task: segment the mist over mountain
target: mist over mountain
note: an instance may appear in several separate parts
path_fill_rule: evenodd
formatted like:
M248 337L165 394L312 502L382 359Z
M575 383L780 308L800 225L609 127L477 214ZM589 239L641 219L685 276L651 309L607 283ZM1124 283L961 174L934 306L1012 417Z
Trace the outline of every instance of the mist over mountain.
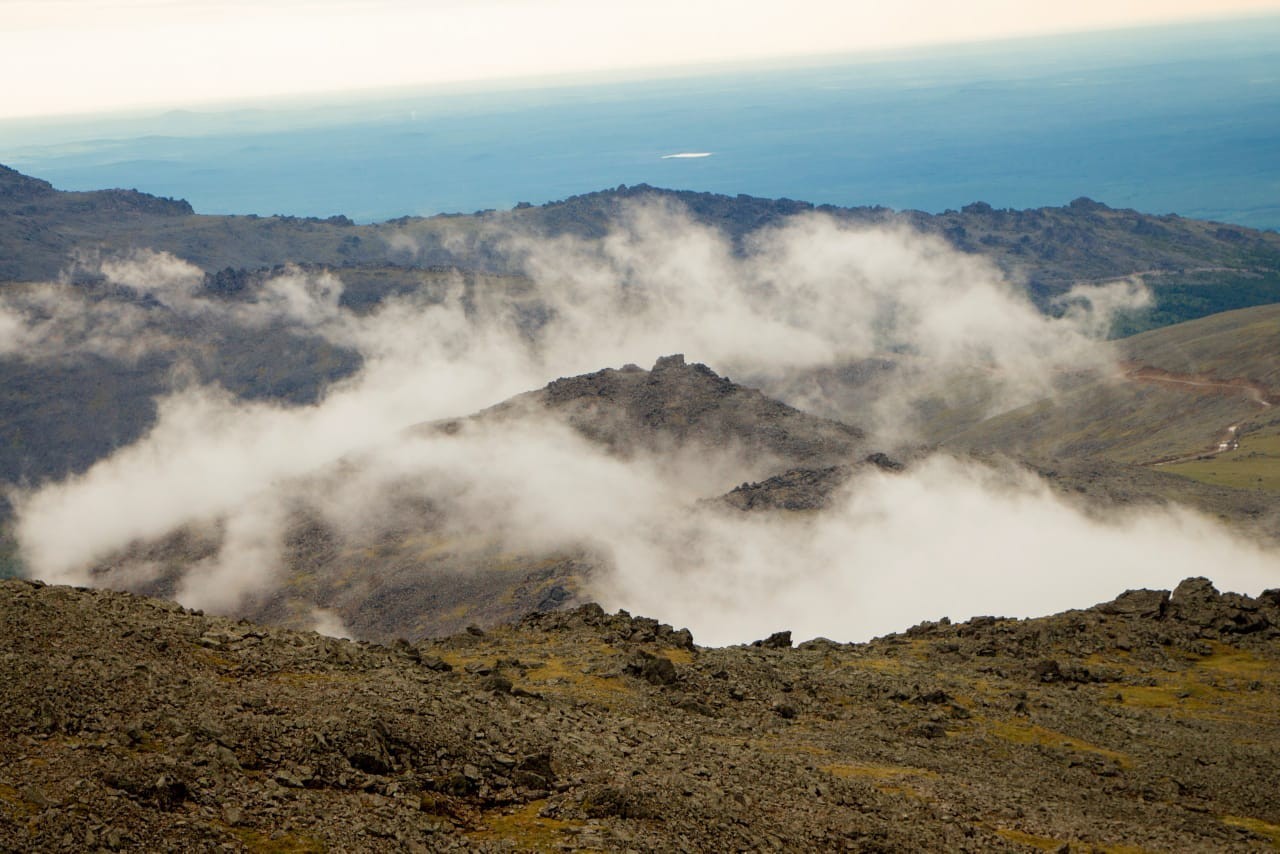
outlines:
M1271 0L1059 5L744 4L298 3L235 4L20 1L4 8L10 84L0 125L0 340L0 852L654 852L1256 852L1280 848L1280 151L1280 19ZM100 112L170 98L171 111Z
M214 383L250 400L315 401L330 382L352 375L363 360L359 348L318 337L280 311L246 335L244 325L219 321L238 311L242 317L267 283L285 281L286 267L313 273L339 271L338 306L363 316L391 298L440 300L458 280L464 305L479 293L509 295L524 313L523 324L537 323L541 307L528 273L536 259L514 244L568 238L590 241L626 227L626 211L637 205L674 203L695 223L725 236L736 255L747 253L753 236L798 214L813 213L806 203L631 188L583 196L547 206L475 217L443 217L364 226L335 221L195 216L187 205L128 192L60 193L45 183L6 169L0 175L0 279L55 286L70 299L49 301L51 290L28 284L5 292L43 318L44 351L64 349L76 358L4 360L7 384L23 390L23 406L11 407L1 426L11 452L0 456L0 472L7 480L37 481L82 470L110 449L136 440L154 421L153 399L172 385L175 374ZM988 257L1044 311L1060 315L1072 303L1059 301L1076 283L1119 279L1139 273L1155 304L1109 314L1112 332L1128 331L1278 298L1280 242L1273 234L1113 210L1083 202L1065 208L1013 213L977 205L941 217L876 209L821 209L820 215L846 229L886 226L937 235L966 254ZM196 266L186 274L204 278L187 291L220 310L180 315L113 280L101 269L138 253L166 252ZM172 340L203 342L198 348L145 348L128 336L134 329L116 328L135 353L127 360L94 361L118 346L74 331L96 312L94 325L145 324ZM674 335L666 347L572 366L582 372L690 349ZM821 406L836 392L826 375L813 374L805 380ZM869 361L843 369L872 379L883 374L883 352ZM6 336L9 351L39 352L16 333ZM92 402L109 393L122 404L105 408ZM526 389L552 378L546 373L529 377Z
M64 193L9 171L1 231L16 250L0 313L6 333L2 369L26 395L5 416L13 557L26 573L51 581L105 584L174 597L186 605L371 639L419 638L589 600L663 616L716 643L746 640L780 620L804 636L863 638L921 620L994 611L1025 616L1105 598L1116 585L1169 587L1213 563L1218 584L1256 593L1278 572L1263 543L1280 533L1267 493L1181 478L1141 464L1200 452L1239 419L1179 377L1214 370L1108 340L1117 330L1163 322L1162 311L1190 311L1184 293L1204 294L1200 307L1267 298L1280 255L1276 236L1171 217L1151 218L1081 200L1065 208L1013 213L978 204L937 217L630 187L496 214L382 223L196 216L184 204L130 193ZM1076 426L1002 434L1000 424L1074 398L1104 401L1159 393L1164 399ZM1131 417L1162 453L1105 444L1106 431ZM1261 400L1270 401L1269 360L1246 363ZM1243 392L1221 405L1263 407Z

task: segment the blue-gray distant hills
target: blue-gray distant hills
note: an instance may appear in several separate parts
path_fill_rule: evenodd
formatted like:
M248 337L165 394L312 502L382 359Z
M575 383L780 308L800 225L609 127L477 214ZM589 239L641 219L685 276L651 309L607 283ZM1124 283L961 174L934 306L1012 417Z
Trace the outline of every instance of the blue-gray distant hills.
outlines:
M404 217L377 224L358 225L343 215L321 218L201 215L185 201L160 198L130 190L60 192L47 182L0 166L0 282L53 280L66 269L72 253L87 250L114 252L141 249L169 252L204 269L214 290L242 280L251 273L284 264L319 265L344 269L345 301L373 301L398 288L396 269L452 267L494 274L519 274L495 244L510 229L534 236L602 236L627 202L666 199L684 206L698 222L712 225L739 241L755 230L794 214L816 210L845 222L870 225L902 224L943 238L962 251L989 256L1042 305L1079 282L1097 282L1142 273L1159 298L1154 312L1129 319L1120 332L1130 333L1235 308L1280 301L1280 233L1167 215L1153 216L1080 198L1065 206L1020 210L998 209L979 201L938 215L879 207L839 207L805 202L663 189L644 185L603 190L537 206L520 205L511 210L428 217ZM447 238L473 225L493 226L488 233L478 230L462 252ZM412 240L412 251L390 240L392 234Z

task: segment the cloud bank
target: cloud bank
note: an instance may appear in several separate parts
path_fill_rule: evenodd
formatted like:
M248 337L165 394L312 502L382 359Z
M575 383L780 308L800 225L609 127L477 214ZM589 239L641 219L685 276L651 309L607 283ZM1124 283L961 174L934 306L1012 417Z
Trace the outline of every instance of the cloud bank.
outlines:
M863 474L824 514L805 518L734 514L697 502L732 488L755 463L723 448L720 455L619 459L561 425L540 420L465 428L456 434L406 429L409 425L468 414L555 378L681 352L737 379L805 404L814 374L861 360L886 359L902 365L892 386L846 420L902 436L922 401L980 387L983 406L992 411L1051 395L1064 373L1115 373L1113 353L1099 338L1113 311L1141 304L1146 292L1129 284L1077 290L1062 317L1044 317L986 262L904 229L853 229L819 215L802 216L762 233L739 255L722 236L666 204L635 206L600 240L502 235L502 247L529 272L528 290L468 291L460 279L442 291L389 298L368 314L343 308L339 276L290 270L265 282L250 300L227 302L202 297L195 269L173 257L148 252L102 264L106 279L161 306L129 308L120 327L98 322L100 307L54 287L0 302L0 322L28 359L89 345L123 359L156 342L130 326L145 309L258 329L277 327L354 348L365 358L361 372L330 387L319 404L297 407L245 402L217 388L186 387L161 400L153 431L76 478L14 495L17 535L30 573L50 581L91 583L93 564L137 541L154 540L181 526L220 522L221 549L184 569L175 593L186 604L231 612L272 591L286 572L283 544L291 513L307 510L352 541L373 539L405 500L433 508L433 524L450 537L486 538L523 553L585 547L609 563L589 592L604 603L690 626L704 643L747 641L778 628L847 640L901 628L923 619L996 611L1018 617L1092 603L1132 586L1172 586L1184 576L1209 572L1224 587L1252 592L1280 583L1280 562L1191 513L1149 510L1102 522L1066 505L1030 476L935 456L899 475ZM315 602L317 626L345 634L342 616Z

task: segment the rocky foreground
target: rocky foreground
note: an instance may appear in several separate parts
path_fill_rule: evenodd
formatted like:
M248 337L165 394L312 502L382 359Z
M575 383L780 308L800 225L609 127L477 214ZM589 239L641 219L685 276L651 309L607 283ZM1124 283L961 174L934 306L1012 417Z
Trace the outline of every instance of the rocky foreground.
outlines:
M1253 598L1219 593L1204 579L1190 579L1173 592L1135 591L1093 608L1034 620L979 618L964 624L926 624L864 645L806 642L794 648L784 632L748 647L700 649L686 631L592 606L528 617L519 625L385 647L235 622L123 593L0 581L0 851L479 851L584 849L654 851L1257 851L1280 846L1280 589Z

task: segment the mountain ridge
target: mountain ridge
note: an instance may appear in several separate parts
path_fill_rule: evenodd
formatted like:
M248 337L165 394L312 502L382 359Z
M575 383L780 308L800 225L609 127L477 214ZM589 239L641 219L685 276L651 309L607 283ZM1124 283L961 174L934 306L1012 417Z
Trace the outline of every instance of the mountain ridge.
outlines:
M471 232L480 227L515 230L550 237L567 234L599 238L627 203L658 200L683 206L696 221L719 229L740 246L749 234L796 214L817 211L850 225L907 227L941 238L960 251L988 256L1045 310L1074 284L1145 275L1157 292L1167 295L1155 326L1257 303L1280 301L1280 233L1113 208L1083 197L1062 206L1022 210L997 209L980 201L939 214L874 207L838 207L797 201L663 189L644 184L591 192L536 206L518 206L508 211L398 218L373 225L356 225L345 217L316 218L200 215L188 203L125 190L75 192L38 190L20 206L0 195L0 281L35 281L56 278L77 247L119 252L145 248L171 252L212 274L225 269L250 271L285 263L316 263L336 267L400 264L411 267L455 266L495 273L517 273L493 242L481 236L460 253L446 236L451 231ZM0 175L0 186L32 188L49 184L6 168ZM412 253L397 249L405 237L417 243Z

